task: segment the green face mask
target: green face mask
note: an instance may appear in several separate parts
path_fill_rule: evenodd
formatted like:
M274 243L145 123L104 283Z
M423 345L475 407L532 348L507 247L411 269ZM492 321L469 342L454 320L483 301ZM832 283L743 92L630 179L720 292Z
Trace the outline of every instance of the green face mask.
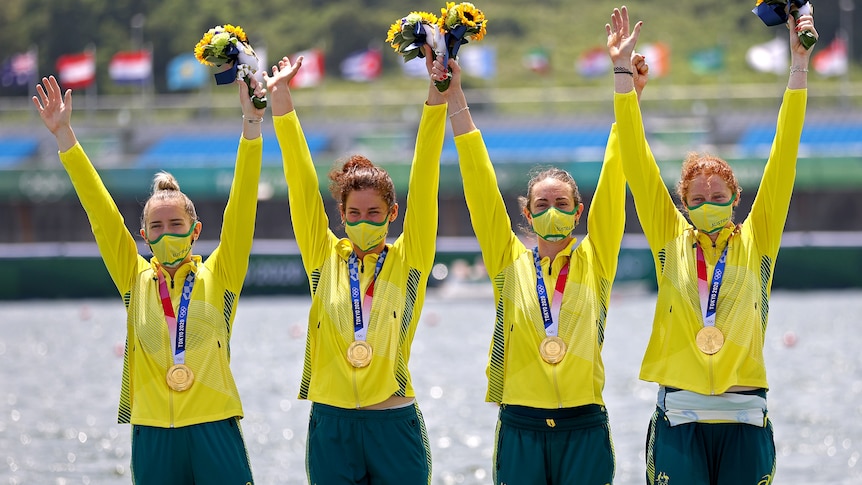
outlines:
M165 233L161 234L157 239L148 241L151 250L156 259L164 266L172 268L179 266L191 251L194 242L192 234L198 223L195 222L187 233L183 234Z
M368 251L379 245L385 238L388 232L389 217L387 217L383 222L379 223L363 220L352 223L345 221L345 230L349 239L362 251Z
M577 223L575 219L576 211L566 212L555 207L551 207L546 210L537 214L532 214L532 223L534 232L540 237L550 242L554 242L559 241L569 236L574 229Z
M734 195L729 202L722 204L709 202L705 202L693 207L688 207L689 217L697 229L706 234L711 234L721 229L731 221L736 195Z

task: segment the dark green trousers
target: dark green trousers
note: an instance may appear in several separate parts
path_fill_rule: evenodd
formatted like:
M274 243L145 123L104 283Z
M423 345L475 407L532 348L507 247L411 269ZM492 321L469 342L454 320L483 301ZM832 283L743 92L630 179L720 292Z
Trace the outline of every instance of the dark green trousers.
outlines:
M315 485L431 485L431 455L424 421L417 405L388 410L354 410L313 403L311 409L307 442L306 465L309 483Z
M253 482L249 459L237 417L224 420L176 428L164 428L136 425L132 426L132 457L131 461L132 483L136 485L177 485L200 484L249 485Z
M499 485L606 485L612 483L615 469L615 459L606 409L599 405L589 405L564 409L544 409L507 405L502 405L499 414L494 462L494 484Z
M772 483L775 471L776 456L771 421L762 427L738 423L688 423L671 427L662 410L657 408L650 423L646 447L647 455L646 484L651 485L768 485Z

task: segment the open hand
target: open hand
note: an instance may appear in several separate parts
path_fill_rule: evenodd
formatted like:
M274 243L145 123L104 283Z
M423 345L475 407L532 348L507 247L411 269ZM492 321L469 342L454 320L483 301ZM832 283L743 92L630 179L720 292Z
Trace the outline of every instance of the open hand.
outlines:
M631 59L643 23L639 21L631 31L627 8L624 6L619 9L615 8L611 17L611 24L606 24L607 42L608 51L611 59L614 65L618 66L617 60L627 60Z
M42 83L37 85L37 95L31 98L43 122L50 132L56 135L59 130L70 126L71 120L72 105L71 90L67 89L64 95L55 77L52 75L47 78L42 77Z
M274 96L278 90L289 90L289 83L294 78L301 67L304 57L299 55L295 63L291 63L290 59L285 56L276 65L272 67L272 76L264 71L263 76L266 83L266 90Z

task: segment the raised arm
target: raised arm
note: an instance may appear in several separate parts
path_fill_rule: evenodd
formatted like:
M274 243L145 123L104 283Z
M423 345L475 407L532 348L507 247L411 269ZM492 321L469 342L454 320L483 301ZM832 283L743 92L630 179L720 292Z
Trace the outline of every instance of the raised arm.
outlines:
M424 105L416 142L407 195L407 209L405 213L403 233L410 257L419 257L416 263L420 267L430 269L434 262L439 213L438 204L440 161L446 125L446 99L430 81L427 100ZM430 77L433 60L433 51L425 44L426 56L426 66Z
M37 94L32 100L45 126L54 136L57 142L61 162L69 175L76 192L90 222L100 252L111 277L122 296L131 289L133 279L140 266L146 264L146 260L139 256L134 238L125 225L123 218L92 164L78 142L71 126L72 102L71 90L62 91L54 76L42 79L42 83L37 86Z
M602 168L589 212L587 233L603 270L611 278L615 275L621 242L625 227L625 213L626 183L623 171L617 128L615 123L611 128L604 157ZM648 81L649 66L642 55L635 53L632 56L632 66L634 87L639 98Z
M455 140L466 200L473 228L481 248L485 265L488 272L492 277L519 255L518 249L524 250L513 230L488 152L479 131L474 124L461 83L461 68L454 59L449 59L449 67L453 70L450 86L444 93L448 100L449 116ZM432 70L432 79L444 79L446 71L442 64L442 57L437 57Z
M796 21L793 16L789 16L788 23L791 58L791 65L788 83L778 117L775 137L759 188L747 220L755 234L759 249L766 254L777 254L788 211L795 178L799 144L805 116L807 99L807 76L811 50L803 47L796 32L804 30L812 32L817 39L818 35L814 27L814 18L810 15L803 15Z
M295 111L289 86L291 80L301 68L303 59L301 55L294 64L285 56L272 69L272 75L265 74L269 101L271 106L275 131L282 154L285 178L288 188L288 196L291 219L295 236L307 273L318 267L326 256L329 239L336 237L329 229L329 224L319 187L319 181L304 134Z
M262 158L262 147L261 126L265 109L254 106L248 93L248 87L245 82L237 80L242 111L242 134L238 148L235 170L229 197L225 210L219 244L207 260L207 264L224 279L232 291L240 292L248 267L248 261L252 246L255 225L259 182ZM257 96L263 96L263 88L251 77L251 86Z
M624 174L633 195L638 216L649 244L655 253L689 224L683 215L678 211L662 178L658 167L647 143L635 86L635 70L632 63L634 50L643 22L638 22L631 30L627 8L614 9L610 24L606 25L608 51L614 67L614 108Z

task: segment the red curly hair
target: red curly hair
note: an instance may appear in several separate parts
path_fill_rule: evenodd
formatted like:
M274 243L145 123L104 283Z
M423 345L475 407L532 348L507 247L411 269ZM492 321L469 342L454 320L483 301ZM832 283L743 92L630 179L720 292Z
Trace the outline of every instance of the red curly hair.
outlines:
M710 154L703 154L692 152L685 157L682 165L681 176L676 188L676 192L681 201L683 206L687 207L687 197L690 185L693 179L700 175L715 175L719 177L726 183L738 200L741 192L741 188L732 169L726 161Z

